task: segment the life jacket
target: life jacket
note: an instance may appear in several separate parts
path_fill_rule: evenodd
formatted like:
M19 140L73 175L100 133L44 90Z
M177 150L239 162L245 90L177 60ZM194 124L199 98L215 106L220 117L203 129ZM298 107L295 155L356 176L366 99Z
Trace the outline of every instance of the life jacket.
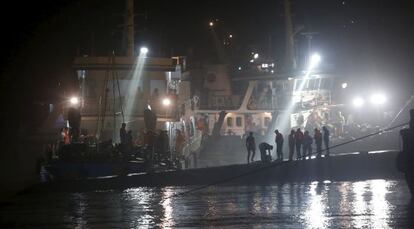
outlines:
M70 142L69 134L68 131L64 131L63 134L63 140L64 144L69 144Z

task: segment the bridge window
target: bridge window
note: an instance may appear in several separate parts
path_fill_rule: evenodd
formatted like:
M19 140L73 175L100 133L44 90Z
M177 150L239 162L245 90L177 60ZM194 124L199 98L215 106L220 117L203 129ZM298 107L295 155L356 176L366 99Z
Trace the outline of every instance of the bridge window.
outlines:
M236 126L238 127L242 127L242 117L236 117Z
M323 78L322 80L321 78L320 88L322 89L326 89L328 90L332 88L332 81L333 83L332 79L328 78Z
M233 118L232 117L228 117L227 120L227 125L228 127L232 127L233 125Z
M295 82L295 89L293 90L298 91L299 90L301 83L302 85L302 80L297 79Z
M317 90L319 86L319 79L311 79L310 78L309 83L308 89L311 90Z

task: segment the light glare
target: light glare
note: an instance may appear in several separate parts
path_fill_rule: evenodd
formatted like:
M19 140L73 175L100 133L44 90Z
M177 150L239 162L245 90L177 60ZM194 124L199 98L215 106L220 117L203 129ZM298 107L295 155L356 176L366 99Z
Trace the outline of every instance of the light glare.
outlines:
M169 98L165 98L162 100L162 104L165 106L169 106L171 104L171 100Z
M149 50L148 49L147 47L141 47L140 49L140 53L143 54L147 54Z
M319 64L321 60L321 56L318 54L316 53L312 55L310 59L310 62L309 69L313 69L314 68Z
M70 103L73 105L77 105L79 103L79 99L77 97L73 97L70 99Z
M364 105L365 101L360 97L356 97L355 99L354 97L353 104L355 107L360 107L363 105Z
M385 103L386 101L386 97L385 95L380 93L375 93L377 94L373 94L370 98L370 102L375 105L381 105Z

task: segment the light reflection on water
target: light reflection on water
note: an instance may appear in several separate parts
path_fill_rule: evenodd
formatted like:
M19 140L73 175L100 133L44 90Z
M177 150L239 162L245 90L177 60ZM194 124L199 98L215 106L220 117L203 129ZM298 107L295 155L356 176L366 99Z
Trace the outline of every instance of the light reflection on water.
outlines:
M404 181L371 180L356 182L331 182L291 183L268 186L218 186L181 196L173 196L174 194L188 190L191 187L139 188L134 188L121 191L108 191L77 193L50 193L46 195L30 194L19 197L10 204L0 207L0 227L30 227L34 225L38 227L61 228L136 228L159 227L163 228L180 227L194 227L269 228L279 227L284 228L388 228L413 226L412 217L412 207L409 203L410 196Z
M391 207L386 198L386 195L389 193L388 188L391 184L389 182L382 180L373 180L369 185L371 186L370 189L372 193L372 198L369 204L370 204L371 213L373 217L373 224L372 224L374 228L389 228L388 222L389 220L389 214L391 210Z
M318 182L311 182L308 193L309 195L309 199L304 217L306 221L305 225L306 225L310 228L322 228L327 226L327 222L328 220L325 214L326 208L325 198L326 194L325 185L319 186L322 183Z
M173 213L173 209L171 205L171 198L173 194L174 194L172 189L169 187L168 187L163 190L163 196L162 205L164 209L164 215L163 217L161 226L164 228L168 227L172 227L174 224Z

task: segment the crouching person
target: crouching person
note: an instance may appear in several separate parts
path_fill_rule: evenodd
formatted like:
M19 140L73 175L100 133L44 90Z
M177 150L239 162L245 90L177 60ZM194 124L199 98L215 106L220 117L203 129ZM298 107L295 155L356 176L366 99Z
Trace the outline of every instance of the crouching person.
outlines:
M268 144L268 143L263 142L259 144L259 149L261 154L261 158L262 162L271 162L271 151L273 150L273 146Z

